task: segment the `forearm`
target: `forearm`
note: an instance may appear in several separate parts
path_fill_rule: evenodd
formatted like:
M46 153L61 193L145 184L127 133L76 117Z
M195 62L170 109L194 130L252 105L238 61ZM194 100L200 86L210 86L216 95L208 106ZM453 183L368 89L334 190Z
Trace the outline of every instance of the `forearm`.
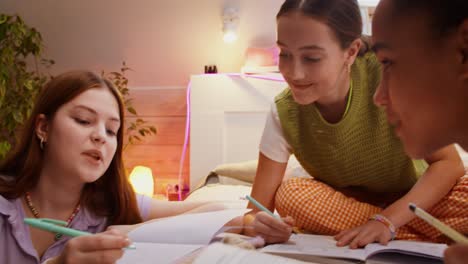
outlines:
M221 204L216 202L208 201L199 202L185 201L162 201L153 199L148 219L155 219L173 216L185 213L194 212L195 210L202 209L199 211L211 211L223 209Z
M152 208L149 216L149 220L143 222L138 224L128 225L114 225L109 227L108 229L113 229L118 230L123 233L127 234L131 231L143 225L157 221L158 221L162 218L168 217L176 215L190 212L206 205L216 204L212 202L179 202L157 201L153 201Z
M456 183L459 178L464 175L464 168L458 161L449 159L433 162L424 174L407 194L385 209L382 214L388 218L397 228L407 223L414 218L414 214L408 209L408 203L414 203L424 209L430 208L440 201L443 197L447 195Z
M274 203L274 199L276 191L280 185L280 183L276 184L271 184L271 180L263 184L262 184L260 180L256 185L254 184L252 188L251 195L253 197L261 204L263 205L271 211L274 211L275 206ZM250 202L249 202L247 207L253 210L250 212L255 213L259 211L260 211L257 207Z
M274 202L275 195L277 190L281 184L288 163L280 163L272 160L260 153L259 158L259 162L255 179L252 187L251 196L255 198L258 202L267 208L273 212L275 207ZM258 208L256 208L253 204L249 203L248 208L251 208L253 212L258 212Z

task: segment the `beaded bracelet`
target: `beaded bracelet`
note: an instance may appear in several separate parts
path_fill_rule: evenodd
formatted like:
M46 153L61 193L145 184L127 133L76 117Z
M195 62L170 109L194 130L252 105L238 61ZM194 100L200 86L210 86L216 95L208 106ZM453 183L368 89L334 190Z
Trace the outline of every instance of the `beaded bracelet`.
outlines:
M380 214L375 214L368 220L372 220L377 221L383 224L390 230L391 236L391 240L393 240L395 238L396 234L396 229L394 225L393 225L389 219L384 216Z

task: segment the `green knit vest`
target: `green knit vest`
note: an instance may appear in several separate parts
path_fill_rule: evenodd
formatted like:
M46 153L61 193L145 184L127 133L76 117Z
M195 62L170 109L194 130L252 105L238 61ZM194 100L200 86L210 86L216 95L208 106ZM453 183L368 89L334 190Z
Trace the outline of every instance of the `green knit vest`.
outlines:
M424 160L412 160L405 154L402 143L395 135L391 126L387 121L384 110L376 107L373 101L373 95L380 81L380 66L374 54L369 52L362 57L357 58L351 69L351 79L353 91L348 112L337 124L331 124L324 120L315 104L303 105L297 104L292 97L291 90L287 88L275 98L276 105L283 130L286 139L293 149L293 153L306 171L316 179L336 188L351 187L360 187L375 192L396 192L409 190L426 169L428 165Z

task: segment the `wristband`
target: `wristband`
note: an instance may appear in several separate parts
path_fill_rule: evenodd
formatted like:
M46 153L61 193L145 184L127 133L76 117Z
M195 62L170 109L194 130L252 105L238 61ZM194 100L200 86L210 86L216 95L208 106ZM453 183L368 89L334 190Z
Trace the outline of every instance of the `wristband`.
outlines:
M380 214L374 214L369 220L377 221L385 225L389 230L391 234L391 240L393 240L395 238L396 234L396 229L394 225L393 225L389 219L384 216Z

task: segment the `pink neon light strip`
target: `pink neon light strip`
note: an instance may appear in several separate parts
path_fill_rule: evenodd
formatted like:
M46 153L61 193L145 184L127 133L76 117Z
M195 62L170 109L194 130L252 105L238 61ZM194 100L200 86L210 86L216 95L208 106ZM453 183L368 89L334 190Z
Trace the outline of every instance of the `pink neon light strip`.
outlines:
M186 98L187 109L186 120L186 125L184 141L183 149L181 154L181 158L179 167L178 182L179 186L178 191L178 200L182 202L182 190L184 185L182 171L183 171L183 167L187 150L189 136L190 128L190 118L191 114L190 109L191 101L190 103L191 83L190 81L187 87Z
M188 142L190 130L190 118L191 114L190 109L191 104L190 100L191 88L191 83L190 81L187 87L186 98L187 109L186 120L186 127L185 132L184 143L179 166L178 181L178 200L182 202L182 192L184 188L184 184L182 172L183 171L183 167L187 153ZM285 82L284 78L280 78L268 76L253 75L237 73L228 73L226 74L222 74L232 77L242 77L258 79L266 80L270 81Z

